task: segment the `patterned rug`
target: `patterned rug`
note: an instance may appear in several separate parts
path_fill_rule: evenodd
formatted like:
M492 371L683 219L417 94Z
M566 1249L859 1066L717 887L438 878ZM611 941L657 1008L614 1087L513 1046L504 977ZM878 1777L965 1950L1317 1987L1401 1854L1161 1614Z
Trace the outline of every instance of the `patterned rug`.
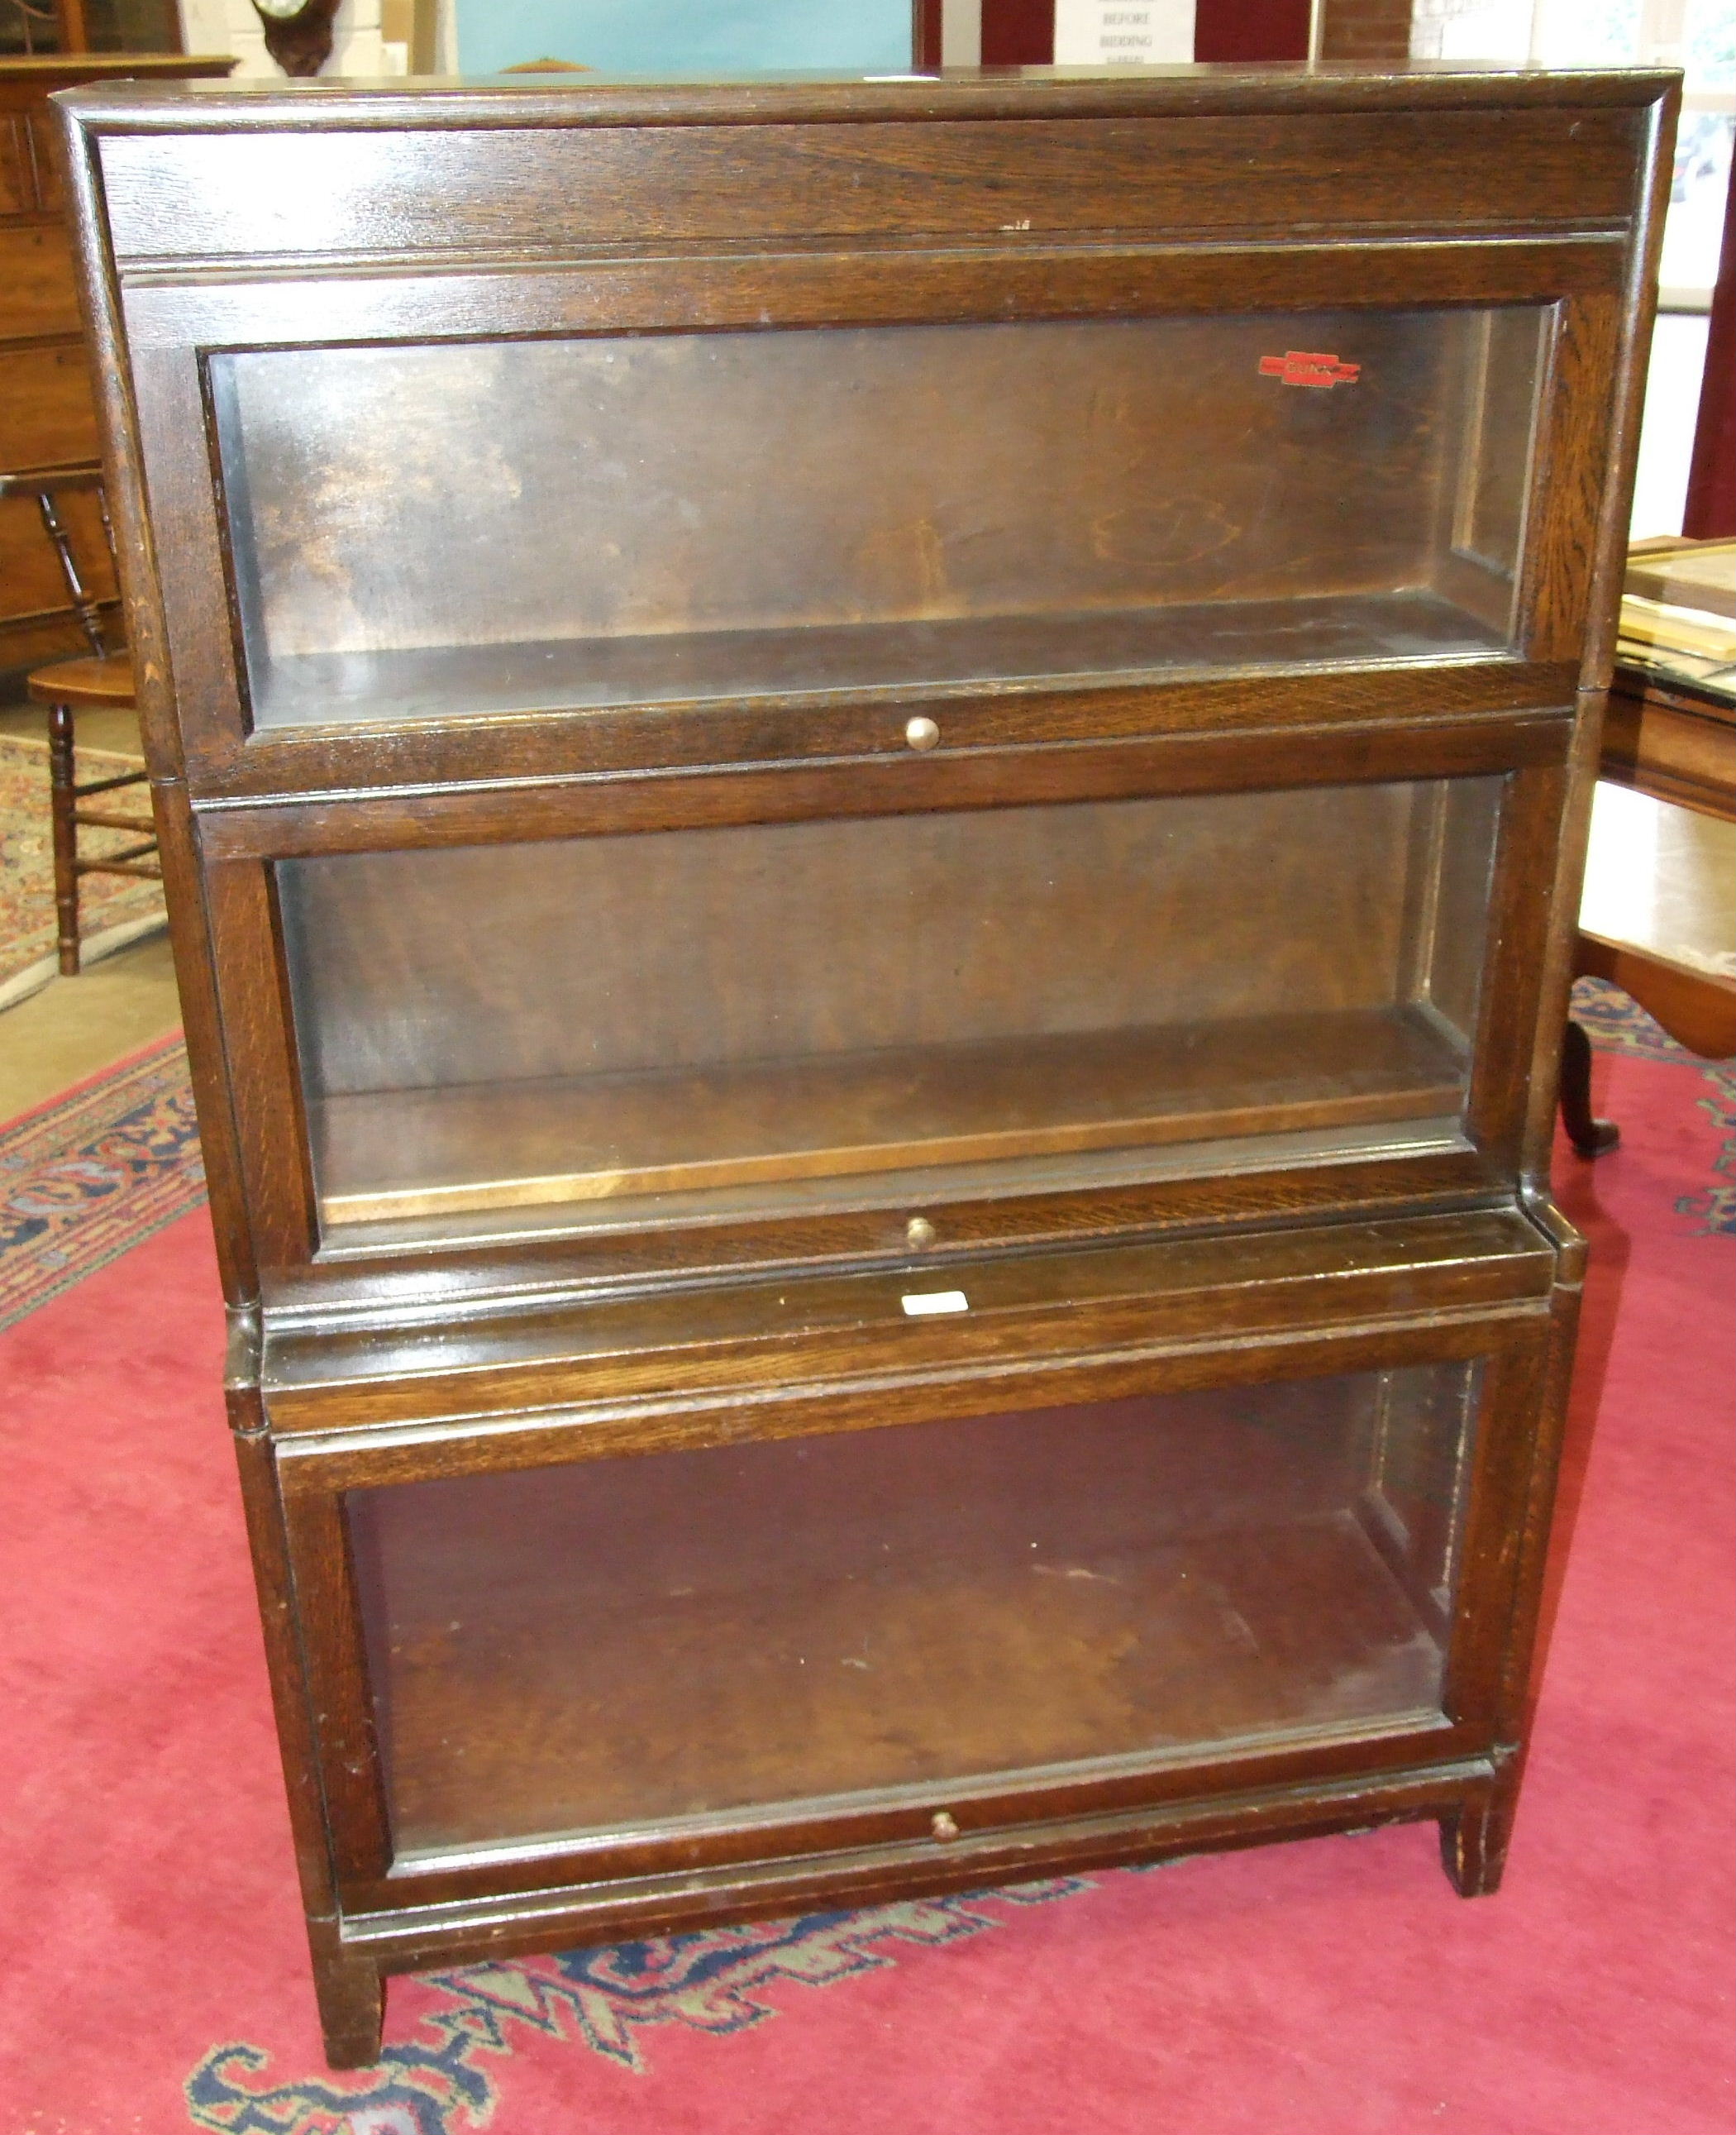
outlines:
M3 1329L203 1202L205 1185L186 1055L179 1034L172 1034L0 1129L0 1329Z
M1705 1231L1736 1235L1736 1061L1698 1062L1680 1047L1626 993L1598 980L1584 977L1574 983L1572 1013L1598 1049L1629 1057L1699 1069L1707 1089L1696 1101L1697 1108L1713 1121L1722 1140L1710 1184L1676 1199L1676 1213L1696 1220Z
M27 1724L0 1732L0 1871L30 1897L0 1914L0 2135L868 2135L915 2128L955 2135L1139 2135L1168 2126L1201 2135L1399 2135L1434 2127L1468 2135L1722 2135L1728 2123L1729 1672L1729 1234L1736 1226L1736 1073L1690 1060L1620 995L1583 983L1575 1005L1598 1047L1597 1102L1622 1125L1622 1148L1593 1165L1562 1159L1562 1200L1594 1242L1575 1410L1584 1494L1513 1862L1501 1897L1468 1905L1448 1893L1428 1834L1407 1828L852 1913L834 1912L394 1981L380 2066L336 2076L320 2061L246 1563L215 1387L222 1335L204 1222L172 1222L202 1191L180 1051L162 1043L1 1131L0 1298L17 1323L0 1342L0 1460L31 1515L4 1555L0 1693Z
M9 1006L49 982L58 970L46 741L0 733L0 1008ZM85 876L80 884L81 957L88 966L167 923L159 884L121 876ZM109 752L80 748L76 759L80 781L139 767L139 759ZM87 858L100 857L134 841L125 831L86 830L80 832L80 852ZM130 788L113 797L122 812L144 815L149 811L143 788Z

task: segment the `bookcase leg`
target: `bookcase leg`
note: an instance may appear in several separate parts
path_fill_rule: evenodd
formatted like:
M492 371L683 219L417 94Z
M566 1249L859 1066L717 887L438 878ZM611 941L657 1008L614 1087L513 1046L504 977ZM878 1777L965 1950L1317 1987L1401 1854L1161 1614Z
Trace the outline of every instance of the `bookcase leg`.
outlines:
M1450 1881L1462 1897L1493 1895L1501 1883L1513 1819L1516 1799L1511 1792L1469 1803L1439 1820L1443 1864Z
M357 2069L375 2065L380 2055L384 2001L384 1982L374 1965L363 1959L316 1948L313 1955L314 1981L327 2064L334 2070Z

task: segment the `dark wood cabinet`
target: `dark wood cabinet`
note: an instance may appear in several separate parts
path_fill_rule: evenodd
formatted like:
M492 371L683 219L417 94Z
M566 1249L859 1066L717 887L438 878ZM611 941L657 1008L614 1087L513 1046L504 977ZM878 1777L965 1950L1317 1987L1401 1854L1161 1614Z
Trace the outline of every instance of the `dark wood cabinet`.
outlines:
M1547 1153L1583 831L1609 650L1674 76L1200 70L1159 76L80 94L64 101L175 932L235 1344L230 1383L322 2004L335 2062L378 2051L383 1975L419 1966L1402 1818L1436 1819L1459 1889L1493 1889L1513 1817L1582 1247L1548 1203Z
M50 95L63 88L118 77L222 77L233 68L233 59L154 53L115 56L82 54L0 58L0 473L96 458L96 419L53 142ZM33 496L0 498L0 675L14 675L58 654L88 649ZM105 608L118 603L94 499L75 496L62 506Z

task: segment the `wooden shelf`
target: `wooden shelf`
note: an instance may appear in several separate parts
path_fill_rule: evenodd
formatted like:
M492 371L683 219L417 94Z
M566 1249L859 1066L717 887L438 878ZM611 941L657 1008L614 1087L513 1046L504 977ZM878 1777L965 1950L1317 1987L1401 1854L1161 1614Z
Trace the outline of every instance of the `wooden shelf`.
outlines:
M254 723L260 727L339 725L488 714L998 681L1105 676L1153 671L1353 664L1361 661L1486 657L1508 649L1505 636L1434 592L1416 589L1061 614L448 646L294 656L257 662L251 678Z
M353 1522L399 1853L598 1828L1109 1757L1166 1760L1209 1745L1438 1714L1443 1660L1430 1601L1370 1513L1366 1382L1336 1380L1230 1402L1209 1395L861 1432L823 1440L658 1455L368 1493Z
M994 1161L1449 1115L1462 1103L1465 1068L1458 1046L1424 1009L1406 1008L1246 1019L1213 1024L1076 1034L672 1071L330 1096L309 1106L322 1218L330 1225L886 1172L922 1164Z

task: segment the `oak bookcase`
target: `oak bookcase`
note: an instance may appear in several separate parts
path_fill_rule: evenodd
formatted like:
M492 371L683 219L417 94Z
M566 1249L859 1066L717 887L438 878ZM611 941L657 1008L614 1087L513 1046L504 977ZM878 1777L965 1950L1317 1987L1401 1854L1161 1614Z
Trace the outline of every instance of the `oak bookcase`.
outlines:
M334 2064L375 2057L391 1972L1405 1818L1437 1821L1460 1890L1494 1888L1514 1812L1583 1247L1549 1204L1548 1137L1675 100L1673 75L1202 70L845 80L105 90L62 103L233 1353L229 1382L322 2016Z

